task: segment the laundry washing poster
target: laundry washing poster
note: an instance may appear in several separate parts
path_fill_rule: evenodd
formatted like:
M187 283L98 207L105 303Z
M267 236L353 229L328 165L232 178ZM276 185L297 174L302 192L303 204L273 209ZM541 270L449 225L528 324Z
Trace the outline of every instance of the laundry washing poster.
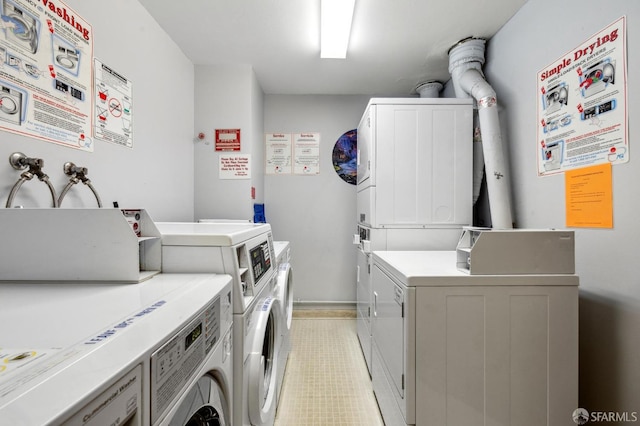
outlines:
M537 142L536 151L539 176L561 173L568 170L606 163L614 165L629 162L629 151L626 92L626 33L625 16L599 32L565 55L546 67L537 74L538 111Z
M0 26L0 129L87 151L93 151L93 143L90 136L92 128L92 81L93 34L91 26L74 11L61 1L39 0L2 0Z
M94 138L103 140L130 148L133 147L133 105L132 82L95 58L95 99Z

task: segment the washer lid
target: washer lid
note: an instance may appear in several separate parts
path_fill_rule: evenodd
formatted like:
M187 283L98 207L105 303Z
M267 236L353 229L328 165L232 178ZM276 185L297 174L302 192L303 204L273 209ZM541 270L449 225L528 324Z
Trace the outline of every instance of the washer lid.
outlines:
M161 235L163 245L204 246L232 246L243 242L260 235L269 233L271 230L270 224L242 223L221 223L201 222L197 223L185 222L154 222Z

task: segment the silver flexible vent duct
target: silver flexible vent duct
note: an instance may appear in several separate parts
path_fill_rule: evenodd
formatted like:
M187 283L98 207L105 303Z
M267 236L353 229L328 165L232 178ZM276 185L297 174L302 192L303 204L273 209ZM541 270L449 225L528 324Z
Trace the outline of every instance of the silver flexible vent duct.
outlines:
M491 216L492 226L497 229L511 229L513 226L509 185L510 181L506 164L498 116L496 94L484 77L481 69L484 62L485 40L481 39L471 38L460 42L449 50L449 67L456 96L462 98L471 97L475 99L477 103L483 154ZM474 151L474 202L476 197L476 186L478 191L482 175L482 165L476 163ZM476 179L479 173L480 179Z

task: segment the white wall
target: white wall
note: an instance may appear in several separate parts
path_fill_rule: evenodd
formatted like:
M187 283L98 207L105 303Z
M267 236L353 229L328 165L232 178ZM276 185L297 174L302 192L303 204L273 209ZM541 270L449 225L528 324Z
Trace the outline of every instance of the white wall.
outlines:
M63 163L70 161L89 169L88 176L99 193L105 207L111 207L114 200L122 207L145 208L155 220L191 220L193 216L193 141L194 91L193 65L139 3L122 0L103 1L91 0L67 0L66 4L92 25L94 36L94 56L133 82L133 122L134 132L133 149L97 140L94 152L89 153L5 132L0 135L2 142L0 149L0 205L4 208L9 192L21 174L10 166L8 159L11 153L19 150L30 156L44 159L44 172L48 174L57 191L61 191L69 180L63 172ZM23 185L13 204L28 207L45 207L50 205L50 196L45 185L35 179ZM88 188L80 184L73 188L64 199L63 207L96 207L96 202Z
M195 219L212 218L241 219L253 219L253 202L264 202L263 94L251 65L235 64L222 64L220 65L198 65L195 69L195 133L205 133L205 140L195 143ZM219 156L222 154L228 155L232 154L251 155L251 179L219 179ZM215 129L237 129L241 129L241 152L215 152ZM256 189L256 200L251 198L251 186Z
M291 241L295 288L294 295L296 302L355 302L356 254L351 237L356 231L356 187L345 182L335 173L332 163L332 153L335 142L345 132L356 128L369 99L363 96L305 96L265 95L265 133L319 132L321 136L320 149L320 174L313 176L287 175L269 175L265 177L266 216L273 229L274 239Z
M614 229L576 229L576 266L580 279L580 405L590 411L640 411L640 278L637 270L639 229L638 222L640 164L633 154L640 155L640 151L635 150L637 130L633 119L640 106L640 89L636 81L640 65L640 54L635 47L640 43L640 4L635 0L607 2L569 0L561 2L550 0L530 0L488 43L486 72L487 78L497 92L504 138L509 145L516 224L520 228L565 228L564 176L560 175L538 178L536 171L536 73L553 62L623 15L627 15L628 59L628 94L629 136L631 159L627 164L613 166Z

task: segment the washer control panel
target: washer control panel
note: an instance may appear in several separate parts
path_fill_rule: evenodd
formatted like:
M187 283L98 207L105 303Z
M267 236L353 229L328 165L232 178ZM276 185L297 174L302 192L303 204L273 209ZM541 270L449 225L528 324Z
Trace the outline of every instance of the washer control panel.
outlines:
M201 365L205 362L208 355L214 348L223 334L221 328L228 319L221 317L230 313L230 292L219 295L203 309L185 326L170 339L151 355L151 421L153 425L162 416L177 396L181 394Z

